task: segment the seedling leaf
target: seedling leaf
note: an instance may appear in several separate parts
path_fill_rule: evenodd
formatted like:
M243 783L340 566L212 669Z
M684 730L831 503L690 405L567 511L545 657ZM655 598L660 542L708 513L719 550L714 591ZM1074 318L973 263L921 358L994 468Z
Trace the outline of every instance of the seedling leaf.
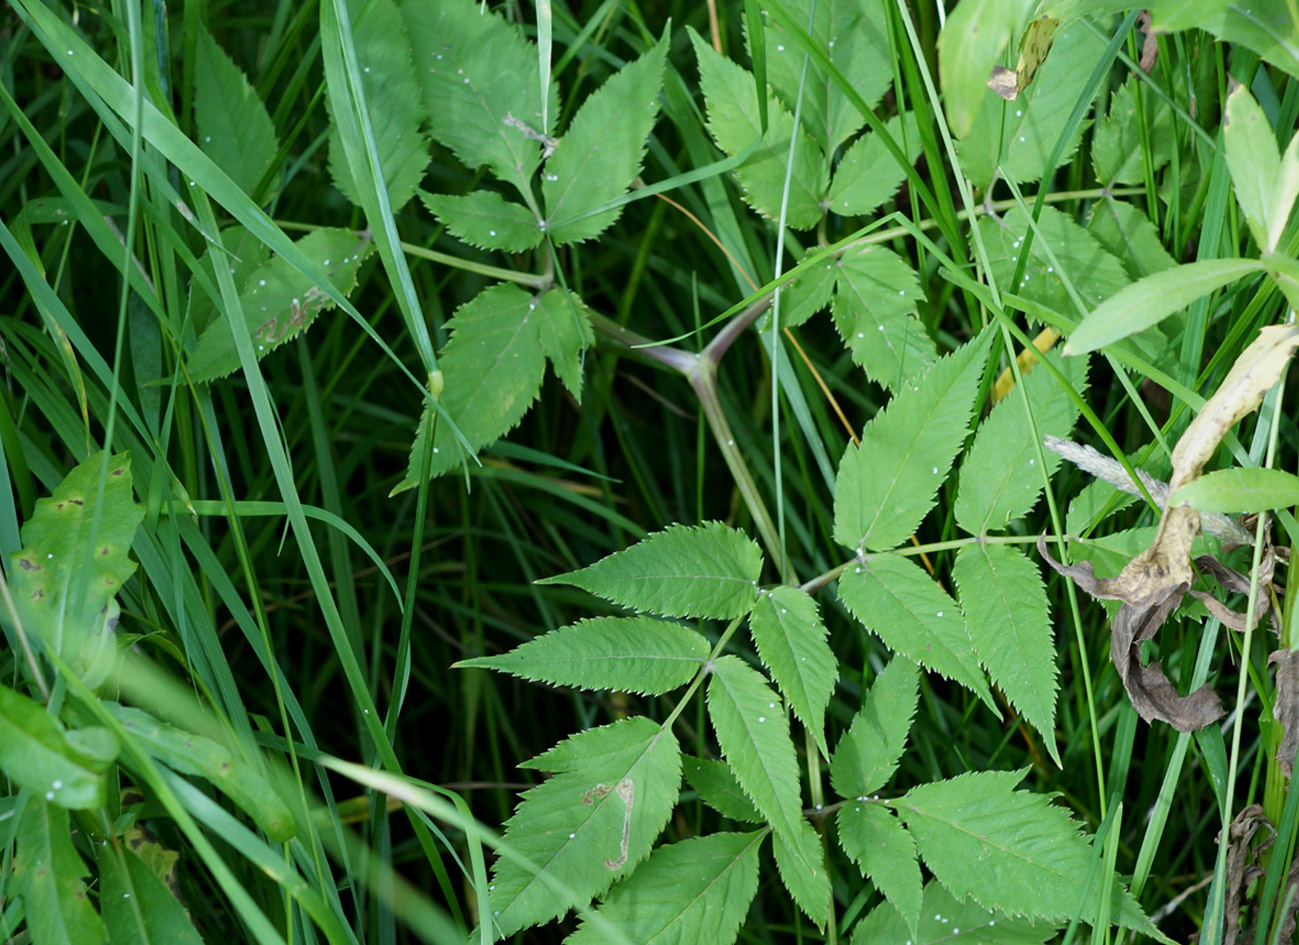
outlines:
M752 75L735 63L719 54L693 30L688 30L699 62L700 82L707 105L709 131L720 148L731 157L740 154L761 137L761 144L736 172L746 202L763 216L779 219L786 172L792 177L785 223L796 229L811 229L823 216L820 203L826 189L827 177L826 162L818 147L802 128L795 129L792 116L771 92L768 99L768 128L765 136L761 136L757 95ZM791 172L788 164L791 134L797 134Z
M837 680L837 662L827 640L828 635L815 599L796 588L783 586L759 594L750 619L750 629L760 657L794 713L813 735L824 756L829 757L824 732L824 714Z
M1042 734L1049 752L1059 765L1054 732L1055 707L1058 683L1048 601L1037 566L1016 549L1006 545L964 545L957 554L952 574L959 592L968 635L993 683L998 686L1027 722Z
M857 549L882 550L893 548L914 532L935 502L937 491L966 437L990 333L939 360L926 374L902 384L902 388L864 429L860 446L849 445L840 464L836 486L834 536L844 546Z
M422 114L414 65L401 14L392 0L351 0L349 7L354 16L360 7L365 11L353 24L353 34L365 104L371 116L376 148L394 214L411 199L431 158L421 128ZM343 146L338 126L334 124L330 133L328 164L335 184L352 204L362 206L361 189L353 178Z
M713 521L694 527L674 524L621 552L617 552L581 570L540 580L541 584L562 583L580 587L600 597L632 609L676 617L700 617L730 619L748 614L757 599L757 581L762 569L762 551L744 533Z
M506 200L493 191L479 190L464 196L438 195L420 191L419 196L424 205L460 240L481 249L521 252L540 244L544 234L532 214L526 207Z
M601 617L582 621L540 636L502 655L461 660L456 666L493 669L531 680L583 689L612 690L658 695L686 684L699 671L711 650L703 635L677 624L646 617Z
M876 678L863 700L862 708L840 740L831 761L831 782L835 791L845 798L861 797L882 788L892 776L902 755L918 702L919 671L915 663L905 658L895 657Z
M614 881L630 873L647 856L678 798L680 782L680 752L673 734L641 716L575 734L527 765L558 773L525 793L513 817L506 824L505 843L540 867L540 873L530 873L512 859L502 857L496 861L490 893L494 921L501 937L563 915L571 908L606 891ZM574 898L549 887L542 875L561 877Z
M585 100L546 164L542 185L546 208L546 227L558 245L593 238L615 222L622 210L620 206L569 223L565 220L594 209L622 195L643 166L647 137L655 122L668 40L666 30L662 39L646 53L620 70Z
M958 900L972 898L986 908L1048 921L1068 921L1080 907L1082 920L1094 923L1103 877L1098 875L1087 885L1093 859L1089 840L1083 837L1065 809L1052 804L1047 796L1012 790L1024 772L970 772L952 779L920 785L892 805L911 832L922 858L935 877ZM1149 920L1121 882L1113 876L1111 921L1163 942L1171 942Z
M705 942L711 945L729 945L734 942L757 889L759 850L765 832L735 833L723 832L660 847L634 875L616 887L599 909L599 915L613 923L633 945L667 942ZM567 945L601 945L608 940L599 928L585 922L566 941ZM682 877L690 877L689 895L682 895Z
M283 257L276 256L250 274L239 294L247 332L252 335L259 360L307 329L321 312L333 307L333 300L306 275ZM373 250L374 244L370 238L342 228L324 228L297 240L295 245L330 276L330 280L346 295L355 285L360 266ZM187 359L189 378L195 382L206 382L226 376L239 368L240 364L229 319L221 317L211 321Z
M898 654L965 686L975 693L995 712L994 704L956 602L909 559L894 555L879 555L856 565L840 578L839 596L854 617Z
M917 302L925 297L914 270L897 255L882 247L868 245L839 259L838 282L832 305L835 324L856 363L860 364L871 379L893 390L903 387L906 380L924 372L938 359L933 342L915 315Z
M253 192L274 159L280 145L270 115L241 70L215 41L200 21L195 50L195 87L194 110L199 142L202 148L239 188L256 200Z

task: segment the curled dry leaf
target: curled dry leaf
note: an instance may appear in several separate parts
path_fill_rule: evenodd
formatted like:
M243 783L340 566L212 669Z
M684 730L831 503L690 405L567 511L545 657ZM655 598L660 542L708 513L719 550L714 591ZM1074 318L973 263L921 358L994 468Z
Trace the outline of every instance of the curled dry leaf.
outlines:
M1200 513L1188 506L1165 508L1153 545L1132 559L1115 579L1097 579L1090 564L1066 566L1054 561L1046 551L1044 536L1037 542L1040 554L1055 570L1070 577L1092 596L1122 601L1111 630L1111 657L1137 712L1148 721L1163 720L1185 733L1206 726L1222 715L1221 701L1207 685L1182 698L1157 662L1142 666L1140 644L1151 639L1180 603L1194 579L1190 557L1191 546L1201 527ZM1255 341L1242 353L1220 386L1187 429L1173 451L1169 493L1198 478L1230 427L1259 406L1265 394L1279 379L1299 341L1299 326L1265 326ZM1212 572L1221 581L1229 581L1228 569L1220 567ZM1245 623L1234 614L1230 619Z
M1276 663L1276 695L1273 710L1274 718L1283 726L1283 736L1277 751L1277 762L1287 778L1292 776L1293 765L1299 745L1299 651L1288 649L1273 651L1269 658L1269 663Z
M1226 871L1228 885L1225 900L1226 921L1222 942L1235 943L1240 932L1240 916L1243 903L1243 895L1250 882L1265 872L1258 864L1261 854L1271 847L1275 838L1275 829L1260 805L1250 805L1242 810L1230 825L1229 832ZM1254 836L1261 827L1266 829L1269 835L1256 846L1252 845ZM1220 834L1217 842L1223 842Z

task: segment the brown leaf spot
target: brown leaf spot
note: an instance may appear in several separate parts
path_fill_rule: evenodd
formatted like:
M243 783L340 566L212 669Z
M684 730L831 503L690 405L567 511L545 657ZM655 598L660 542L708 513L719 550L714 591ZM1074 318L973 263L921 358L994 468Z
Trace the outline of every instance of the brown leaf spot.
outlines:
M19 567L23 570L28 571L38 571L42 570L42 566L33 559L25 557L20 557L18 560Z

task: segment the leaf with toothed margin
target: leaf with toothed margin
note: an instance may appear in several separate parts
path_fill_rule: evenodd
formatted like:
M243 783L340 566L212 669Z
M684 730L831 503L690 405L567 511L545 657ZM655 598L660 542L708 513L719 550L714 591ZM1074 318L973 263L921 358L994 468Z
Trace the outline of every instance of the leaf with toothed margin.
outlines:
M259 360L310 327L320 313L334 307L331 298L308 277L282 257L275 256L248 276L239 295L246 330L252 337ZM347 295L355 285L359 268L373 250L374 244L370 238L342 228L323 228L303 237L294 244L326 272L335 286ZM239 369L240 363L229 318L219 317L210 323L187 358L186 367L190 381L206 382L226 376Z
M200 21L195 48L194 76L195 84L194 110L200 146L238 187L250 196L274 160L279 144L274 125L266 108L242 71L216 42Z
M682 755L683 771L686 780L696 791L703 802L724 816L737 821L751 823L762 823L763 819L741 788L731 768L724 761L698 758L687 755Z
M136 568L128 553L145 510L134 500L129 452L109 456L101 450L71 470L49 498L38 500L33 514L21 530L22 549L10 557L10 589L29 632L35 632L49 648L67 660L90 687L98 686L110 670L117 613L114 597Z
M925 374L910 379L863 430L860 446L848 445L839 467L834 504L834 538L842 544L853 549L886 550L897 546L913 533L935 503L937 492L967 435L991 334L987 332L935 363Z
M537 584L567 584L580 587L598 596L631 609L675 617L701 617L726 620L748 614L758 597L757 580L762 570L762 554L756 543L742 532L714 521L693 527L674 524L623 551L611 555L579 571L538 580Z
M895 652L970 689L994 712L999 714L985 680L959 608L955 601L909 558L884 553L855 565L840 577L839 597L856 618Z
M843 797L858 797L879 790L892 776L903 753L918 701L919 672L915 663L903 657L895 657L876 678L863 700L862 707L840 740L832 757L830 771L832 787Z
M497 933L503 937L563 915L576 906L604 893L615 881L632 873L648 854L677 801L681 774L679 746L670 730L637 716L574 735L522 766L553 773L552 777L525 793L513 817L506 823L505 844L539 868L535 873L508 857L497 859L489 892ZM553 889L544 877L555 877L563 884Z
M838 264L838 280L832 306L835 325L853 357L871 379L895 391L904 386L904 382L927 370L938 359L934 343L916 317L917 301L925 298L915 271L897 255L882 247L868 245L842 256Z
M986 909L974 901L960 902L940 884L932 880L924 886L917 927L913 933L891 902L883 902L871 911L854 929L851 945L894 945L908 940L914 945L1039 945L1057 936L1057 923L1013 917Z
M841 846L860 867L862 871L898 911L904 921L913 940L917 933L922 899L922 880L915 842L891 810L877 802L859 799L843 806L837 814L837 826Z
M837 661L828 643L828 635L815 599L795 587L783 586L761 593L750 617L750 630L761 659L788 702L792 711L813 735L823 755L829 757L824 732L824 712L834 690L837 674Z
M433 194L420 190L418 194L422 203L461 241L481 249L521 252L533 248L542 241L544 234L530 210L520 204L508 201L493 191L479 190L463 196Z

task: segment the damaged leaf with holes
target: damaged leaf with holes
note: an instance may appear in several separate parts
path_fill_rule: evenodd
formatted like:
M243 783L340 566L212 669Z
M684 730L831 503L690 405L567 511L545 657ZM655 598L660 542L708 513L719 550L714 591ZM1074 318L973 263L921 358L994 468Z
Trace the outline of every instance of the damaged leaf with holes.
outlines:
M115 598L121 586L137 569L128 552L145 511L134 499L129 452L111 456L99 451L70 472L50 497L37 501L34 513L21 529L22 550L11 556L9 572L12 595L28 633L34 633L71 665L89 686L98 686L109 674L115 653L114 633L120 611Z
M249 274L240 290L239 297L245 329L251 336L255 353L261 359L292 338L306 330L320 313L333 307L334 303L312 276L299 270L284 258L277 256ZM339 228L323 228L299 240L295 244L345 296L356 286L358 269L375 248L370 236ZM226 376L239 369L240 364L229 317L217 317L205 329L186 360L190 381L206 382ZM218 300L214 300L220 313L225 308Z

